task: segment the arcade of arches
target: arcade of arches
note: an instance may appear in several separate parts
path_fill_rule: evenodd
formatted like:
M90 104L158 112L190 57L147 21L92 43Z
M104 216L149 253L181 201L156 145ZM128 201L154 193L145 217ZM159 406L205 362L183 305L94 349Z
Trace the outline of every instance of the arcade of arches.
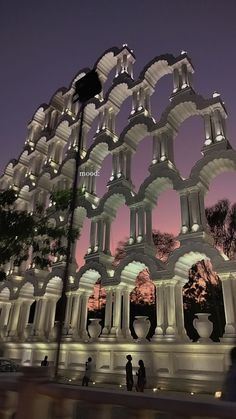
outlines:
M187 53L183 52L178 56L164 55L155 58L145 66L136 82L133 77L134 53L125 45L121 48L110 48L98 59L94 67L104 85L113 70L115 77L109 90L90 101L86 104L80 170L85 172L78 185L85 193L77 199L76 226L80 231L87 219L90 223L89 247L84 257L85 263L77 269L74 254L71 269L67 298L60 367L79 375L88 356L93 358L96 378L101 381L124 381L124 367L127 353L132 353L135 366L141 357L145 362L150 384L163 383L167 386L181 378L184 387L191 380L197 383L198 388L206 388L220 381L228 363L228 353L236 337L235 325L236 311L236 260L230 260L214 247L205 216L204 198L213 179L222 173L236 170L236 154L226 135L226 109L219 95L206 99L195 92L192 83L193 68ZM70 188L73 180L74 156L80 121L80 109L73 102L75 82L85 74L81 70L67 88L58 89L48 105L40 105L29 124L24 149L17 160L10 161L0 179L0 190L13 189L17 195L16 208L34 212L38 201L46 208L53 205L49 198L52 191ZM8 278L0 284L0 337L4 354L25 365L38 365L46 353L54 363L55 355L55 342L62 284L64 261L59 259L54 261L51 272L31 264L32 251L27 266L16 266L13 258L4 267ZM189 340L189 321L183 313L187 302L186 286L190 269L200 261L212 264L211 272L215 271L219 276L219 293L213 298L218 298L224 320L217 339L201 338L199 342ZM166 263L157 258L152 235L152 216L161 194L172 189L178 195L181 211L181 223L178 238L180 246L173 251ZM174 142L181 124L189 118L197 116L201 120L205 137L201 138L202 158L196 162L186 179L182 177L175 162ZM129 235L122 260L115 266L111 248L111 227L122 204L129 209ZM152 154L147 176L136 191L132 181L131 163L139 144L145 138L152 139ZM157 122L152 114L151 99L160 79L166 75L174 80L169 104ZM107 177L107 191L102 197L96 193L96 177L88 174L100 170L107 155L112 157L111 173ZM147 281L153 304L150 312L133 312L132 300L135 296L145 302ZM118 136L116 129L116 119L124 102L130 104L128 123ZM90 318L98 311L104 316L101 327ZM137 297L136 279L138 275L145 284ZM53 222L62 226L66 218L60 214ZM94 310L93 292L98 293L99 306ZM94 129L97 122L97 129L91 141L90 128ZM139 316L134 325L133 316ZM151 317L151 325L145 318ZM203 323L209 325L209 320L205 319ZM188 290L195 288L190 284Z

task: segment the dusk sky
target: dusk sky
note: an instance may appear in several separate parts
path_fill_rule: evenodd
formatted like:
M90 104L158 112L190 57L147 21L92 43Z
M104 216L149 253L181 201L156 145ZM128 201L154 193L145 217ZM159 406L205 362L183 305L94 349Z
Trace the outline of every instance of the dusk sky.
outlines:
M206 97L211 97L214 91L220 92L228 113L227 130L229 142L235 147L236 121L235 79L236 57L235 47L236 39L236 0L133 0L99 0L80 2L76 0L42 0L38 2L23 0L17 2L11 1L2 3L0 10L0 50L1 54L0 77L1 141L0 172L2 173L10 158L18 158L24 144L27 124L40 104L49 102L52 95L59 87L68 86L75 75L82 67L92 67L97 59L108 48L126 43L133 49L136 57L134 71L136 79L142 68L154 57L168 52L177 56L182 50L186 50L191 58L195 69L194 86L196 91ZM203 121L199 118L191 118L183 124L176 139L175 146L176 164L183 176L187 177L192 166L201 156L200 151L204 142ZM178 196L173 190L162 195L153 216L153 227L161 230L178 233L180 220ZM212 183L205 201L207 205L211 205L219 199L226 197L232 202L236 201L235 185L236 177L235 173L228 173L217 177ZM151 158L151 138L146 138L140 144L133 162L132 172L133 182L137 188L148 173L147 169ZM161 80L152 99L152 112L157 121L168 102L172 87L172 75ZM118 241L129 234L129 210L121 208L112 229L112 245L113 251ZM110 176L111 159L107 158L98 181L98 196L105 192L105 186ZM85 222L79 254L83 254L88 246L87 234L89 222ZM127 122L124 112L117 119L117 129L120 133ZM130 111L130 102L123 106Z

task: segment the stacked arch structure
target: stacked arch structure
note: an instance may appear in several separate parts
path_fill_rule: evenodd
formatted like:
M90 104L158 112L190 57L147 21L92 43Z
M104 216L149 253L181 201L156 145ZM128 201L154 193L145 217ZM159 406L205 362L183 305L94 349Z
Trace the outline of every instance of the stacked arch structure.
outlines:
M67 296L66 318L64 324L64 340L61 363L66 369L75 366L79 370L85 359L87 350L96 358L97 373L102 377L106 372L118 377L129 344L129 352L142 353L154 375L163 370L163 380L173 378L193 359L196 347L206 353L206 345L195 345L188 340L184 326L182 291L190 267L200 259L211 259L214 269L219 273L222 283L226 321L225 334L215 353L214 363L209 363L212 375L217 357L225 362L227 350L236 337L235 328L236 304L234 296L236 289L236 265L214 248L208 229L205 215L204 198L212 179L223 171L236 171L236 152L231 146L226 134L226 109L219 95L206 99L196 93L192 85L193 66L185 51L176 57L168 54L156 57L142 70L137 80L133 79L133 68L135 57L132 50L126 46L108 49L94 65L104 87L103 92L86 104L80 170L86 173L81 177L79 185L85 193L77 198L76 225L80 230L86 218L91 221L90 244L86 254L84 266L77 270L73 261ZM49 209L52 204L49 198L52 191L71 188L73 178L74 163L80 119L79 103L73 103L75 82L89 71L86 67L76 75L68 88L61 88L53 96L48 104L43 104L38 108L29 124L24 148L18 159L10 161L0 179L0 190L12 189L17 193L16 208L20 210L34 211L38 203ZM0 334L3 346L9 355L25 363L37 364L45 351L54 357L56 329L55 318L57 303L60 298L64 262L56 262L50 272L32 267L18 269L12 259L6 266L7 280L0 284ZM152 235L152 212L161 193L172 188L179 194L181 212L180 247L174 251L166 264L156 258ZM156 291L156 330L151 342L135 346L129 330L129 294L134 287L136 276L145 268L149 269ZM203 120L205 136L202 140L202 158L194 165L188 178L182 178L175 162L173 145L180 126L186 119L196 115ZM130 209L130 229L125 258L115 268L110 249L110 230L118 209L124 204ZM95 283L100 279L106 293L105 324L97 342L90 342L87 330L87 304ZM153 148L148 175L135 193L131 176L131 163L139 142L148 135L153 137ZM160 79L167 75L173 78L173 89L169 104L157 122L152 115L151 98ZM112 154L112 171L107 181L107 191L101 198L96 195L96 177L88 174L102 169L104 158ZM123 103L130 96L132 103L128 117L128 125L117 136L115 122ZM95 119L99 123L91 144L86 144ZM59 226L66 222L66 214L57 214L52 221ZM115 76L109 90L104 88L115 70ZM33 321L29 325L29 318L34 303ZM194 367L185 374L190 380ZM179 356L175 358L176 342ZM117 341L121 347L117 351Z

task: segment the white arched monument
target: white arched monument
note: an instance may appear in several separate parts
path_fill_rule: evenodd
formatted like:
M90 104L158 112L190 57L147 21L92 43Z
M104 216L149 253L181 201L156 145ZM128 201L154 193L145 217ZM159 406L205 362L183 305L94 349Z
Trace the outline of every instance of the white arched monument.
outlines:
M96 367L95 375L98 381L123 382L127 354L132 353L134 366L142 358L147 368L150 384L173 387L181 380L183 389L212 388L221 380L228 363L228 353L236 337L235 327L236 305L236 262L229 260L213 247L205 216L204 197L212 179L222 172L236 170L236 153L232 148L226 135L225 124L227 116L225 107L218 93L209 99L205 99L194 91L192 84L193 67L185 51L178 56L164 55L154 58L143 70L136 81L133 77L133 67L135 60L133 52L125 45L121 48L111 48L100 57L94 66L104 86L114 68L115 76L109 89L86 104L84 121L80 186L86 194L78 198L76 213L76 226L81 229L86 218L91 222L89 247L85 256L85 264L77 271L73 260L67 298L60 365L75 377L82 369L87 356L92 356ZM69 88L61 88L53 96L49 104L40 106L29 124L24 148L18 159L10 161L0 179L0 191L11 187L18 195L16 209L34 211L38 202L48 208L51 204L49 199L51 191L71 188L74 166L74 155L80 120L79 105L73 103L74 83L88 71L83 69L72 81ZM56 306L61 294L64 260L56 260L50 272L33 266L27 269L19 268L12 259L5 267L8 279L0 284L0 333L1 343L6 355L26 364L38 365L46 353L54 362L56 329L55 320ZM200 259L210 259L222 282L226 323L224 336L219 343L193 343L188 339L184 326L182 288L187 278L190 267ZM160 194L169 189L174 189L179 195L181 211L180 247L174 251L166 264L156 258L152 235L152 212L156 205ZM155 333L151 341L135 341L130 335L130 293L134 286L137 275L145 268L149 270L156 292L156 309L157 321ZM175 163L173 142L180 126L187 118L198 115L204 124L205 136L202 140L202 158L194 165L188 178L182 178ZM115 268L110 250L110 230L118 209L124 204L130 209L130 225L129 238L124 259ZM87 327L88 298L92 294L94 285L99 279L106 292L106 301L104 327L99 338L90 340ZM131 176L132 158L141 140L147 136L153 136L153 148L148 177L143 180L138 192L134 191ZM152 115L151 98L160 79L166 75L171 75L173 79L173 91L170 98L170 103L156 123ZM102 168L104 160L109 153L112 157L112 171L107 181L107 192L101 198L96 195L96 173ZM125 100L131 96L132 102L127 125L118 137L114 122ZM92 144L88 146L87 139L95 119L98 123ZM66 217L56 215L52 222L62 226ZM35 301L33 322L29 324L30 310Z

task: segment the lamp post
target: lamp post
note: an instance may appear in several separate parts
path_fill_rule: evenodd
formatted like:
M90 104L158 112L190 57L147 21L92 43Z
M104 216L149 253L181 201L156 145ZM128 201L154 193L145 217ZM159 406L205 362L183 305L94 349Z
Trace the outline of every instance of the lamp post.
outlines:
M74 222L74 216L76 207L77 193L77 187L81 157L81 149L83 125L84 113L86 102L101 92L102 87L96 70L92 70L75 83L75 93L73 102L79 101L81 103L80 114L80 121L78 143L75 160L75 171L74 175L71 200L69 210L69 223L66 254L66 261L62 284L62 293L61 295L62 301L59 322L57 333L57 344L55 368L55 379L58 376L60 351L62 336L64 317L65 319L66 301L66 291L68 286L69 270L71 258L71 249L73 241L72 233Z

